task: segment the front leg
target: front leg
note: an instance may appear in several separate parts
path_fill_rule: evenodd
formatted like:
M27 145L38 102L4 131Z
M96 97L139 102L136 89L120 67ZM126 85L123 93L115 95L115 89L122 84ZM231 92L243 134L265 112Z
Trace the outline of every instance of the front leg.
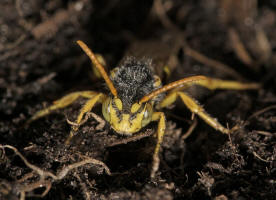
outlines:
M78 129L81 124L83 117L86 113L91 111L95 104L98 102L102 103L106 97L103 93L99 93L87 101L81 109L76 121L72 124L74 124L71 129L69 136L66 141L66 144L69 144L71 139L74 135L74 134Z
M163 140L163 137L165 133L166 123L165 116L163 112L154 112L153 115L152 120L155 121L160 121L158 122L157 137L157 143L154 152L153 156L153 160L151 174L151 178L154 178L155 176L155 174L158 170L160 161L159 157L158 153L159 154L160 147Z
M175 102L178 96L180 97L183 102L188 108L191 112L196 114L200 116L205 122L215 129L225 134L228 134L232 131L226 128L222 125L214 118L213 118L205 111L203 107L198 104L195 100L183 92L175 91L177 92L172 92L162 100L158 106L158 108L161 108L166 107L170 105Z

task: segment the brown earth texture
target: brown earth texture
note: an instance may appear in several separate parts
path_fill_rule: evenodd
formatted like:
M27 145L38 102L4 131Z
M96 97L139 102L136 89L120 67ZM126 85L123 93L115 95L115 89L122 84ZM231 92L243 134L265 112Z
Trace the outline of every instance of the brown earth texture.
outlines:
M99 199L103 200L140 199L212 199L217 200L276 199L276 33L276 4L274 0L261 1L255 0L142 0L138 1L106 0L1 0L0 7L0 199L17 200L43 199L47 200L74 199L82 200ZM211 91L202 87L191 87L187 92L199 102L209 114L226 127L238 127L230 135L222 134L208 125L197 115L193 116L180 99L172 106L163 110L166 116L166 131L160 152L160 166L154 178L150 178L153 151L156 143L155 133L157 128L157 123L153 122L136 134L129 137L118 135L102 119L101 107L97 105L93 111L98 117L90 117L79 129L69 145L64 145L70 131L70 122L75 120L81 107L85 103L85 99L80 98L70 106L56 111L27 125L26 121L39 110L51 105L53 101L71 92L87 90L106 92L103 81L94 75L89 59L75 42L82 39L92 50L105 58L107 71L117 66L126 55L152 59L154 69L164 84L193 75L204 75L210 77L259 84L261 88L254 90L217 90Z

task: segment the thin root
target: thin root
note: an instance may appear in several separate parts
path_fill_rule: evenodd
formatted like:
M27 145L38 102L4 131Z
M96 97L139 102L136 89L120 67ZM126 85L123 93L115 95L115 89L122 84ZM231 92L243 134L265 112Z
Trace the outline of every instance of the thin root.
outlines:
M15 182L19 185L16 188L18 189L18 193L20 193L20 199L24 200L27 192L31 192L37 188L45 187L45 190L40 194L34 196L38 197L42 197L44 196L50 191L52 183L56 181L62 180L68 173L74 169L87 164L99 165L104 168L106 173L111 176L111 173L108 167L102 162L93 158L85 157L85 159L79 162L63 167L63 169L59 172L56 175L48 171L42 169L34 165L27 161L27 160L15 147L8 145L0 145L0 148L4 149L5 148L11 149L16 155L20 157L27 167L28 167L33 170L33 171L27 174L20 179ZM35 176L36 174L40 176L39 177L38 181L29 184L23 183ZM33 196L35 195L31 195L29 196Z

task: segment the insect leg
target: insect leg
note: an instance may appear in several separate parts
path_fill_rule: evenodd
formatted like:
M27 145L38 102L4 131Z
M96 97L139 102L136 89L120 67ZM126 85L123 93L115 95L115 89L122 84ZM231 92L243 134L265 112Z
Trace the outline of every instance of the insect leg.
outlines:
M215 79L207 77L206 78L208 79L204 80L200 80L196 82L192 83L195 84L200 85L207 88L211 90L220 89L224 89L239 90L256 89L260 88L260 85L256 83L245 83L234 81L227 80Z
M155 121L160 121L158 122L157 137L157 143L154 152L153 157L153 161L151 173L151 178L154 178L155 176L156 171L158 171L160 160L158 155L161 144L163 140L163 137L165 133L166 124L165 120L165 116L163 112L154 112L153 115L152 120Z
M227 134L231 132L232 131L226 128L222 125L214 118L213 118L205 111L203 107L198 104L195 100L183 92L175 91L177 92L172 92L162 100L158 106L160 108L166 107L170 105L175 102L176 98L179 96L183 102L188 108L191 112L196 114L200 116L206 123L215 129L223 133Z
M35 113L26 123L27 124L31 123L31 122L36 120L49 114L53 111L59 109L66 107L73 103L73 102L77 100L77 98L82 97L87 98L91 98L97 94L99 93L92 91L82 91L80 92L74 92L67 95L53 102L53 105L50 106Z
M95 104L98 102L102 103L105 98L105 95L101 93L99 93L88 100L81 109L76 121L73 123L77 125L73 125L71 129L70 134L66 141L66 144L68 144L73 136L74 136L74 131L75 133L78 129L82 121L84 114L91 111Z
M178 96L180 96L180 97L184 103L191 111L192 112L200 116L204 121L215 129L220 131L221 132L226 134L230 133L230 130L221 125L215 118L213 118L205 111L203 107L198 104L195 100L183 92L177 92Z

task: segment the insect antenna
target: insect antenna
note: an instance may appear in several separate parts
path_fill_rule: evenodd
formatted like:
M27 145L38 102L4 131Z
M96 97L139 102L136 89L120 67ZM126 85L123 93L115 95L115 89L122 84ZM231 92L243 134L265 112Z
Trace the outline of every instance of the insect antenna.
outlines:
M82 49L88 56L92 62L99 71L102 76L104 79L112 94L116 97L117 97L117 91L109 77L104 68L100 63L93 52L92 51L85 43L79 40L77 42L78 44Z
M157 89L143 97L139 102L139 103L143 103L148 101L154 97L169 90L173 89L177 87L180 87L187 83L192 82L203 80L205 80L208 78L204 76L191 76L193 77L189 77L170 83L166 85L161 88Z

